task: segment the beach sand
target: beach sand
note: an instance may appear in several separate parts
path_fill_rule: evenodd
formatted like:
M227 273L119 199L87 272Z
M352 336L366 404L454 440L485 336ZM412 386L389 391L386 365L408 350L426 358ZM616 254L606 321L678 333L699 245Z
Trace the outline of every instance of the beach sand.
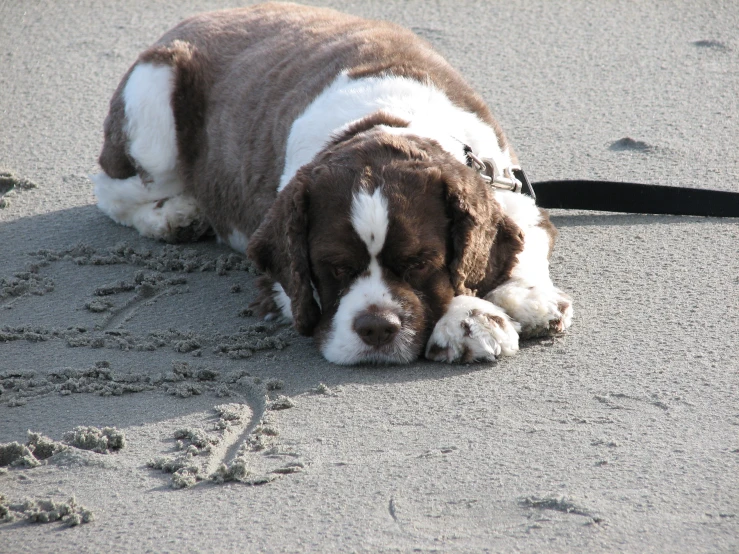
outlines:
M493 363L449 366L421 361L402 367L341 367L326 363L309 340L282 326L257 321L247 309L255 294L255 273L248 261L212 241L172 246L150 241L108 219L96 207L88 175L95 172L109 98L138 52L187 15L233 5L220 1L33 2L0 2L0 193L6 192L0 211L0 507L0 550L7 552L350 552L736 552L739 548L739 221L724 219L553 211L560 235L551 263L554 280L574 297L575 323L565 336L523 343L519 355ZM316 2L363 16L386 19L408 26L433 43L484 96L505 129L532 181L565 178L623 180L739 191L739 72L739 11L729 2L683 1L651 5L629 2L410 2Z

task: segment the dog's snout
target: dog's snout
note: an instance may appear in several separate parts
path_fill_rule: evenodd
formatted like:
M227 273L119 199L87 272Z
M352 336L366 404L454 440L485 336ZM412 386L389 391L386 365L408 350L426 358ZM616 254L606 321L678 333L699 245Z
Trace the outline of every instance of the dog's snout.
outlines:
M379 347L388 344L394 339L401 327L401 322L399 317L394 313L390 311L382 311L378 312L364 312L358 315L355 319L353 325L354 330L364 343L370 346Z

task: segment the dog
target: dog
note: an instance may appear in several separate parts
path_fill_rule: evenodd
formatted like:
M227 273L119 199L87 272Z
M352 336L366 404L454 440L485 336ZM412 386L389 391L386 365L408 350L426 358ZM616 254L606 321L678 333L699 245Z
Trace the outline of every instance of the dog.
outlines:
M549 278L549 260L556 234L547 214L526 194L493 188L471 160L489 160L496 175L511 176L519 161L484 101L430 45L408 30L390 23L366 20L325 9L288 4L267 4L197 15L181 22L140 55L114 92L104 127L104 143L98 160L103 172L93 177L99 208L116 222L136 228L141 235L169 242L194 240L208 232L249 257L264 274L259 280L258 316L289 320L302 335L313 336L324 358L338 364L378 363L403 364L424 356L430 360L450 362L491 361L518 351L519 339L561 333L572 324L572 301Z

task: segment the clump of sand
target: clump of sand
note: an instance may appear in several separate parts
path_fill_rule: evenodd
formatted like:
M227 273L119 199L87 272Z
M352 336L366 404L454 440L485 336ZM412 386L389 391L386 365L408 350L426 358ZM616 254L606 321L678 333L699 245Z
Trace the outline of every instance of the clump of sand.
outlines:
M171 473L170 487L177 489L186 488L195 485L199 479L200 468L198 464L194 463L193 458L196 454L191 451L187 451L184 455L173 457L161 457L148 461L146 465L150 468L160 470L166 473Z
M69 445L82 450L89 450L97 453L108 454L113 451L118 451L125 447L126 441L124 433L114 427L105 427L102 429L90 426L79 426L72 431L65 433L63 437L64 442Z
M288 397L284 395L280 395L268 404L268 409L273 410L282 410L292 408L295 406L295 403Z
M32 451L28 447L17 442L0 444L0 466L23 467L35 467L40 465L40 461L34 456Z
M318 385L311 390L312 393L317 395L334 396L338 396L337 392L322 382Z
M238 457L228 464L220 464L218 468L209 476L210 481L218 484L222 484L228 482L237 482L248 485L255 486L269 483L275 480L278 476L268 473L254 473L248 466L247 460L243 457Z
M246 459L240 457L227 464L220 464L216 470L209 477L210 480L216 483L221 484L227 482L239 481L244 482L249 478L251 472L249 471Z
M101 454L105 454L125 448L125 434L114 427L106 427L102 429L95 427L77 427L72 431L65 433L61 442L55 441L39 433L28 431L28 436L25 445L17 442L5 443L0 443L0 467L19 467L32 468L41 465L58 453L67 451L71 448L91 451Z
M0 372L0 401L6 401L9 406L24 405L28 399L42 397L49 394L69 395L75 393L89 393L104 396L119 396L125 394L153 390L161 385L154 382L149 376L142 374L129 374L114 372L107 361L100 361L89 367L80 369L68 367L55 369L40 375L33 371L23 371L15 370Z
M281 350L287 347L297 335L291 328L280 324L259 322L251 325L241 326L236 333L228 334L214 333L210 334L173 330L154 330L144 335L139 335L123 329L89 329L78 325L64 329L36 326L0 327L0 342L22 341L37 342L56 340L66 341L67 346L76 348L85 347L93 349L108 349L128 351L153 351L167 347L178 353L189 353L196 357L200 356L204 348L210 347L214 354L232 359L242 359L252 357L257 351L272 350ZM104 304L97 304L90 300L88 310L108 311Z
M45 264L28 264L24 271L16 272L12 277L0 278L0 300L27 295L34 295L41 296L54 290L55 286L54 280L40 275L40 269Z
M32 468L41 465L43 461L49 458L55 454L66 450L68 446L53 440L38 433L28 431L28 438L26 444L21 444L17 442L5 443L0 443L0 467L19 467Z
M75 498L71 497L66 501L57 501L52 499L28 500L18 503L10 503L0 494L0 523L9 523L21 518L31 523L49 523L59 521L69 526L75 526L93 521L95 516L92 511L77 503Z
M37 184L25 178L18 177L11 172L6 170L0 170L0 209L6 208L11 204L9 199L16 195L18 191L23 191L38 188Z

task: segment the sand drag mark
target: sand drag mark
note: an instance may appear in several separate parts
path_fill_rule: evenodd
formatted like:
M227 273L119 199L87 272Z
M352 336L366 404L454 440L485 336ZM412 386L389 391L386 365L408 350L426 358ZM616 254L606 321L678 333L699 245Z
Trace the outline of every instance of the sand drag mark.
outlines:
M175 442L174 452L168 455L154 458L146 462L147 467L172 474L170 485L176 489L190 487L202 482L218 483L238 482L250 485L260 485L268 483L283 475L299 472L306 467L300 455L279 443L279 432L275 419L269 411L271 403L266 395L260 407L265 411L254 413L247 404L231 403L214 406L215 418L200 427L188 427L177 429L173 435Z
M539 510L547 510L559 512L566 514L578 515L588 518L586 524L599 523L603 523L604 519L592 513L579 505L569 498L552 496L544 497L530 496L520 499L520 506L527 508L533 508Z

